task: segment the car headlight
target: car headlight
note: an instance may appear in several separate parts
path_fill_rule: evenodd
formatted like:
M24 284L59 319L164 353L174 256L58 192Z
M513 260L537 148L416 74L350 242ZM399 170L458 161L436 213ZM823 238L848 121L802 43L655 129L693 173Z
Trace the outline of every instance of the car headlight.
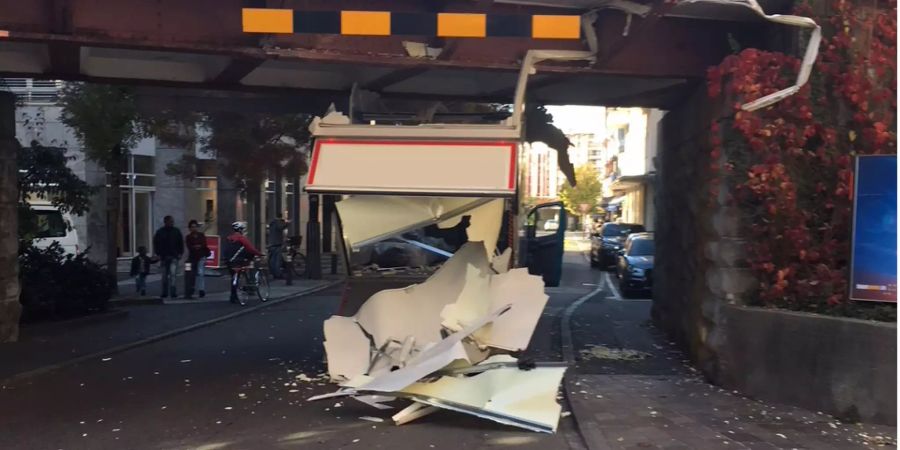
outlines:
M644 273L644 269L631 266L633 267L629 267L629 272L634 275L643 275Z

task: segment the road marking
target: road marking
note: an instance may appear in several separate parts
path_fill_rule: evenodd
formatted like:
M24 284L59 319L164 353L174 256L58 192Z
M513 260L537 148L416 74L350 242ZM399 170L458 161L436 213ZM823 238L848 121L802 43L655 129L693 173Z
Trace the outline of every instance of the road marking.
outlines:
M622 301L623 298L615 285L611 282L611 276L609 272L604 272L603 275L604 281L608 288L612 294L613 298L618 301Z
M603 283L598 283L595 289L579 298L566 307L562 315L561 324L561 344L563 356L566 363L570 365L575 365L575 360L574 347L571 328L571 317L578 308L585 302L591 298L601 293L604 289Z

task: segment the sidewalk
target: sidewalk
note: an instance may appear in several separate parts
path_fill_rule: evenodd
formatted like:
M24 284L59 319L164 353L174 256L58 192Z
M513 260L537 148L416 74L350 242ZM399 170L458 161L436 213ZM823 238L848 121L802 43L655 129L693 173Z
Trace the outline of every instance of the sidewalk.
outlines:
M228 291L230 288L230 281L229 276L212 272L207 274L204 278L207 296L212 293L219 293ZM136 292L135 279L131 277L120 277L118 281L119 295L112 299L114 302L118 300L134 299L139 297L139 293ZM152 273L146 277L146 298L159 300L162 289L161 283L162 275L158 273ZM176 275L175 285L177 294L179 299L183 297L185 293L185 278L182 271ZM278 284L283 284L283 280L276 280L272 282L273 287ZM193 293L196 300L198 292ZM307 281L305 279L296 281Z
M818 449L877 448L879 442L896 440L896 430L891 427L841 423L833 417L792 407L767 404L745 398L734 392L725 391L708 383L685 361L682 353L649 323L649 313L652 301L646 300L624 300L608 288L581 305L570 320L577 364L566 378L566 388L573 414L590 450L603 449Z
M21 327L19 342L0 344L0 380L49 367L68 364L79 358L158 337L165 333L175 332L190 326L224 317L258 305L252 301L246 308L229 303L229 291L207 294L205 299L185 300L170 300L165 304L114 307L114 311L123 311L128 314L116 314L101 322L82 320L28 324ZM294 281L294 286L285 286L281 280L272 283L269 303L317 291L329 286L336 281L303 279Z

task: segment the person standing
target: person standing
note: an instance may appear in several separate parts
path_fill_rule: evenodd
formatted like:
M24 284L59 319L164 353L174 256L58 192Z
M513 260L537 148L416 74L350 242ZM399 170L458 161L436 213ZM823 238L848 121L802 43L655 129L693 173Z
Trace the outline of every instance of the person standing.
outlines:
M289 223L283 219L282 215L278 214L269 224L268 237L268 261L269 269L273 277L277 279L282 277L282 260L283 256L281 251L284 244L284 235Z
M185 242L188 256L185 268L185 299L192 299L196 287L200 298L205 297L205 263L206 259L211 253L208 247L205 234L201 232L199 223L195 220L191 220L188 226L189 232L185 238Z
M162 289L161 298L165 298L170 295L173 298L177 297L175 279L177 272L177 265L184 251L184 242L181 231L174 226L174 219L170 216L164 216L164 225L156 231L153 241L154 247L154 251L160 260L162 275Z

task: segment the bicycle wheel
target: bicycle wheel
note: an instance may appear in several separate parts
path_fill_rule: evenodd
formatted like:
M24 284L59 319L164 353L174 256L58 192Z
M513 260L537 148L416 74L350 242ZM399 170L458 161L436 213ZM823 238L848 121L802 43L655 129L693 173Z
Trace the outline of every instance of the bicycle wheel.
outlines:
M302 278L305 274L307 266L306 258L304 254L297 252L293 257L291 262L292 268L294 275L298 278Z
M257 284L256 289L256 293L258 297L261 302L266 302L269 298L270 294L269 283L266 274L261 271L256 271Z
M231 298L231 303L239 304L241 300L242 280L241 282L242 276L242 272L236 272L231 275L231 279L230 281L236 293L235 297Z
M254 294L255 288L255 283L252 279L249 271L246 270L241 272L238 288L238 298L240 306L246 306L247 302L251 299Z

